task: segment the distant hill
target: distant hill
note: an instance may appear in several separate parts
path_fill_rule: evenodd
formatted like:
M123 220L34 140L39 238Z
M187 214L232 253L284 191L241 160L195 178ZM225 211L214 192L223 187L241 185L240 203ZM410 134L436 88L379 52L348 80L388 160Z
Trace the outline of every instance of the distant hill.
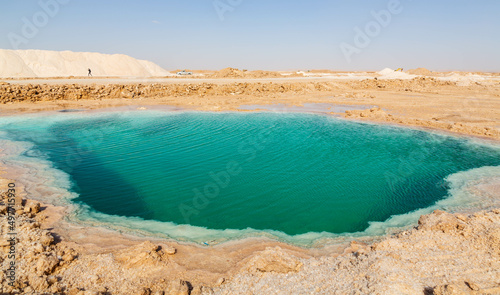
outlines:
M143 60L138 60L126 55L118 54L107 54L83 52L59 51L31 50L10 50L0 49L0 78L7 78L38 77L54 77L87 76L90 67L93 76L103 76L124 77L128 76L137 77L168 76L173 75L152 62Z

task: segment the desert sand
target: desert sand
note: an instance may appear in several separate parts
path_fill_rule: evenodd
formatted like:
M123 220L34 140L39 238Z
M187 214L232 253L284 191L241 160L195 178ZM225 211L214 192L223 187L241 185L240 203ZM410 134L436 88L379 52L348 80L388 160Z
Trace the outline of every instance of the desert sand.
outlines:
M16 78L37 77L59 77L80 76L87 75L87 71L90 67L93 76L137 76L141 77L160 76L166 76L173 75L150 61L140 60L121 54L116 54L112 55L108 54L84 52L33 50L12 50L0 49L0 78L5 78L12 77Z
M421 217L415 227L370 240L357 239L318 248L301 248L267 239L250 239L206 247L169 240L155 239L116 232L105 228L87 227L67 222L64 217L68 209L32 200L21 183L17 183L16 218L19 230L16 250L19 257L16 286L9 286L6 274L1 272L2 292L36 292L78 294L500 294L500 209L452 214L440 211ZM387 70L376 72L343 73L320 71L284 73L249 73L234 69L226 69L219 72L203 72L198 77L126 79L121 78L103 79L66 78L60 79L4 79L0 84L0 115L6 116L34 112L52 112L65 109L96 110L106 108L137 111L165 104L186 110L225 111L242 111L242 105L273 105L298 106L313 103L341 106L347 111L332 111L327 113L349 119L417 127L464 136L473 136L496 143L500 138L500 76L491 73L428 72L421 69L405 74ZM475 187L490 198L500 199L500 180ZM7 207L3 206L0 211L3 237L8 233ZM4 269L8 268L6 256L11 245L2 241L1 261ZM9 181L9 171L3 166L0 191L5 192Z

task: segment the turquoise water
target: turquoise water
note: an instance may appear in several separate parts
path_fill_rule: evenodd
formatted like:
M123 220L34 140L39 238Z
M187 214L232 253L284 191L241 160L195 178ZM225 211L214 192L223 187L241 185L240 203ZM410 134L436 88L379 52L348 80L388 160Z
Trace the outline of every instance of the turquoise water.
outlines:
M31 144L23 157L49 160L54 167L68 175L71 182L69 189L78 196L71 201L97 216L121 216L139 220L147 220L219 230L272 230L291 236L314 232L351 233L364 231L374 222L382 222L394 216L429 207L449 196L449 183L445 180L452 174L486 166L500 166L500 152L498 148L476 144L464 139L404 128L349 122L331 117L308 114L239 113L155 112L128 112L130 113L62 114L46 117L22 117L0 118L1 138ZM123 223L127 219L109 219Z

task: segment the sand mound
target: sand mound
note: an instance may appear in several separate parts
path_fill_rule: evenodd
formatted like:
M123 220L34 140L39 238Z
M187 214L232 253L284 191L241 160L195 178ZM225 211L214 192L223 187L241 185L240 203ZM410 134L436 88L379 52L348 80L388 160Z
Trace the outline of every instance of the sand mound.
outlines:
M438 79L442 81L448 81L455 82L457 86L462 86L460 87L475 85L475 84L480 85L484 83L486 79L483 77L479 75L470 73L467 74L458 72L453 72L443 77L439 77Z
M427 76L432 74L433 73L429 70L425 68L418 68L416 69L412 69L407 71L408 74L417 75L422 75Z
M412 79L416 77L415 75L411 75L403 72L393 70L389 68L386 68L376 73L380 75L379 79Z
M274 78L283 77L283 75L277 72L267 71L257 70L259 71L254 71L248 72L246 73L248 77L257 78Z
M138 60L128 56L120 54L111 55L107 54L82 52L61 51L25 50L8 50L0 49L0 77L8 78L27 77L55 77L86 76L88 72L89 67L92 71L93 76L132 76L137 77L168 76L173 75L152 62L142 60Z
M228 68L223 69L214 73L214 74L210 76L213 78L267 78L282 77L284 76L277 72L259 70L253 71L240 70L235 68L228 67Z
M234 68L229 67L227 68L226 68L216 72L215 73L213 76L216 78L236 78L243 77L245 76L244 71Z

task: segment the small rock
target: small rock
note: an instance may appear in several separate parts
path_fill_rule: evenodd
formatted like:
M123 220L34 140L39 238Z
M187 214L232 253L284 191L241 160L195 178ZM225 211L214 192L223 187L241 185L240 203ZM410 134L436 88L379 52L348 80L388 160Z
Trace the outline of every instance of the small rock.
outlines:
M36 252L34 253L41 253L45 251L45 247L39 243L36 243L33 247L32 249Z
M460 227L464 227L462 222L452 214L440 210L436 210L431 214L421 216L418 222L418 229L423 230L442 231L443 233L447 233L455 231Z
M54 237L51 235L47 233L48 234L42 235L39 239L40 243L44 246L50 246L54 241Z
M124 249L115 254L115 258L118 262L122 263L127 268L138 267L136 266L156 265L162 261L163 261L165 253L161 247L150 242L146 240L146 242Z
M32 229L36 228L35 224L37 223L34 222L27 222L21 226L21 228Z
M366 255L369 253L369 249L367 248L363 248L359 249L359 250L355 252L355 256L357 257L361 256Z
M189 295L189 287L188 282L181 280L173 280L175 281L171 281L166 292L166 294L175 295Z
M50 286L49 290L54 294L60 293L62 290L63 289L59 286L57 285L59 284L55 284L51 286Z
M7 239L3 238L1 239L0 240L0 247L9 247L11 244Z
M89 278L90 281L94 283L97 283L99 280L99 276L97 275L90 275Z
M55 256L49 255L51 256L42 256L37 262L35 267L37 275L49 274L53 271L56 266L58 265L59 261Z
M15 204L16 208L18 206L23 206L25 204L25 200L23 200L21 196L19 196L19 195L15 197Z
M248 264L248 268L257 270L261 272L275 272L280 273L297 272L301 268L302 264L297 258L285 252L281 248L277 247L273 249L268 249L264 251L252 258Z
M174 255L176 252L177 251L176 248L175 248L171 246L166 246L162 248L164 249L163 250L166 254L170 255Z
M41 209L41 206L39 202L31 200L29 200L26 205L25 208L29 208L30 211L28 212L35 213L39 213Z
M201 286L196 286L198 287L195 287L191 290L190 295L200 295L204 294L202 292Z
M191 295L210 295L214 293L212 289L208 287L204 286L200 286L193 288L193 289L190 294Z
M52 285L58 282L58 280L56 276L50 275L52 276L48 276L47 278L47 282L51 285Z
M46 290L49 286L48 282L47 282L46 278L45 278L41 276L31 276L28 278L29 284L35 291L41 291Z
M222 277L218 279L216 283L217 286L221 286L225 281L225 278Z
M467 286L462 287L457 285L444 285L442 286L438 286L433 290L433 294L436 295L466 295L470 294L470 290L465 289L466 287Z
M465 281L465 283L470 289L474 291L478 291L480 290L479 286L471 281Z
M62 260L66 262L70 262L74 260L77 257L71 253L66 253L62 256Z

